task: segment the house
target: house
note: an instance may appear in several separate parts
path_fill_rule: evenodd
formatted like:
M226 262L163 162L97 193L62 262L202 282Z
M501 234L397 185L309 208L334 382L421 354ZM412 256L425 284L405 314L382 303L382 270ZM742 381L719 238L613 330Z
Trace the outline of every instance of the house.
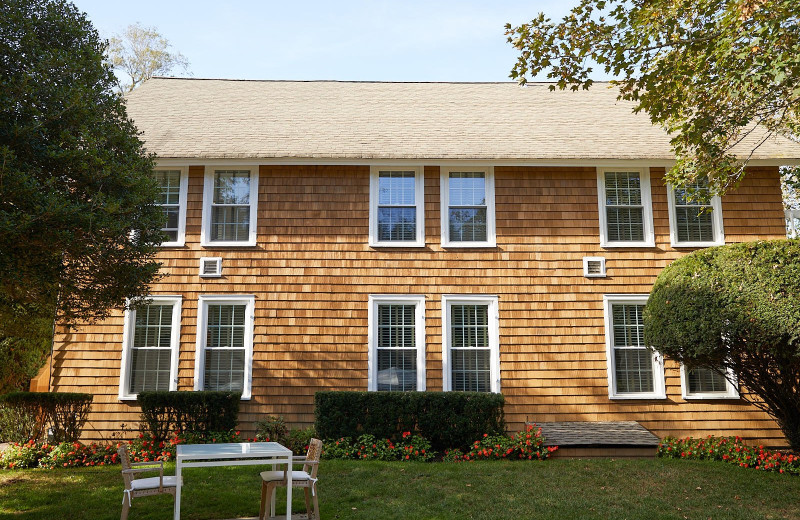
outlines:
M737 189L703 210L662 180L673 159L667 135L601 83L583 92L550 92L548 84L478 83L416 83L245 81L154 78L129 95L128 108L150 151L156 153L169 241L160 250L164 276L152 289L152 305L56 336L50 389L96 394L86 436L102 439L139 423L135 394L143 389L242 389L242 430L265 414L281 414L294 426L313 423L313 396L317 390L431 391L468 390L504 393L508 423L517 428L524 422L636 420L657 435L739 435L771 445L783 444L782 433L767 415L739 398L741 390L713 371L690 371L649 352L642 343L641 310L656 276L669 262L699 247L785 236L778 166L800 159L800 145L783 139L771 139L755 150L747 176ZM750 135L740 147L743 154L757 141Z

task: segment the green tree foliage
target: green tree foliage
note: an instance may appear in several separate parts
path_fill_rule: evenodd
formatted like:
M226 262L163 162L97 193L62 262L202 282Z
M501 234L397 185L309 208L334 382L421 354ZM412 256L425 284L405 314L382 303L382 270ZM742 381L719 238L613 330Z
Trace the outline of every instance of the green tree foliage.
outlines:
M117 35L109 40L108 61L118 72L118 89L122 92L130 92L142 83L155 75L163 75L169 73L176 68L188 73L189 62L180 52L170 52L170 42L159 33L156 27L146 27L137 23L128 26L121 35Z
M612 83L619 88L619 98L635 102L635 111L645 111L652 121L669 131L677 161L666 178L676 186L698 177L708 177L713 193L722 194L742 178L749 153L773 135L797 136L800 117L800 13L795 0L582 0L560 23L554 23L542 13L529 23L514 27L506 25L507 40L521 52L510 76L521 82L546 70L558 88L589 88L595 65L616 78ZM744 139L748 139L740 158L734 157L734 148Z
M19 336L19 325L30 321L34 329L44 329L37 320L52 320L55 315L66 325L107 315L110 308L124 305L126 297L146 296L149 284L157 275L159 264L154 262L155 246L162 241L163 212L154 203L158 189L151 176L155 160L145 152L133 123L128 119L122 98L112 91L116 78L103 61L104 46L90 23L73 5L63 0L7 0L0 4L0 343Z
M800 450L800 240L777 240L735 244L696 251L672 263L657 278L644 311L644 327L645 341L662 354L684 363L690 368L697 367L730 369L747 391L742 395L775 418L793 449Z

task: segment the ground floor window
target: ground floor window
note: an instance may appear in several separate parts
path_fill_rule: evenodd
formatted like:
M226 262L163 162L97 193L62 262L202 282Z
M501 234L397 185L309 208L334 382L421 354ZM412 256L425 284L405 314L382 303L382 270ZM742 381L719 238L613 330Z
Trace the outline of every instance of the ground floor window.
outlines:
M369 299L369 350L368 389L380 391L408 391L425 390L425 341L424 296L380 295L372 295Z
M739 398L737 386L734 384L735 380L732 376L721 371L702 367L688 368L682 365L681 370L682 391L684 399L735 399Z
M445 391L500 392L499 338L498 325L498 300L496 296L481 296L445 295L443 299L443 386Z

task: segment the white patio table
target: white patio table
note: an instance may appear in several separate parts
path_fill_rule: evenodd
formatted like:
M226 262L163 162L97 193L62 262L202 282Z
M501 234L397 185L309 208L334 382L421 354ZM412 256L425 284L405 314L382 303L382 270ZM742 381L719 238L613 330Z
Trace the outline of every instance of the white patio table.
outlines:
M254 442L252 443L194 444L178 445L176 455L176 468L177 486L174 504L174 520L180 520L180 511L182 482L181 475L182 468L193 467L225 466L246 465L286 464L290 471L287 471L287 495L286 516L287 520L291 518L292 488L292 474L291 470L292 456L292 451L276 442Z

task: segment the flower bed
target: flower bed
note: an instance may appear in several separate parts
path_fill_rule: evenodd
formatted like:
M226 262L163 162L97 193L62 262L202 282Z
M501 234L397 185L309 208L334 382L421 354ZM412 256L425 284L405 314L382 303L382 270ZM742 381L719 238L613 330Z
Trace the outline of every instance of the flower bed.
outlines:
M740 437L716 437L710 436L704 439L684 438L685 439L665 438L659 445L658 453L659 457L670 458L705 460L712 460L735 464L744 468L751 468L764 471L773 471L781 473L800 474L800 457L794 454L766 449L762 446L752 446L744 444Z
M371 435L363 435L354 440L346 437L325 441L322 456L327 459L387 460L412 461L428 461L434 458L435 454L431 449L430 442L420 435L413 435L409 432L404 432L400 441L395 443L388 439L378 439Z
M466 453L455 450L445 452L444 460L453 461L496 460L508 459L515 460L545 460L559 448L555 446L545 446L541 428L534 429L533 425L528 425L525 431L510 435L492 435L484 434L482 439L474 442L470 451Z

